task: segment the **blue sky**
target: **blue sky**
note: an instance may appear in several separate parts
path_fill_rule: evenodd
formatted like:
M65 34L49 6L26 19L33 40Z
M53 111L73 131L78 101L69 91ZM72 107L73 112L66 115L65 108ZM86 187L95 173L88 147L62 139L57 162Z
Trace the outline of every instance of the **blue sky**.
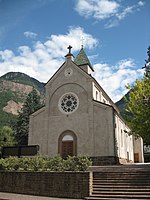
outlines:
M119 100L127 91L125 87L127 83L133 84L136 79L140 79L143 75L142 67L147 59L147 47L150 46L150 0L0 0L0 76L11 71L17 71L25 73L43 82L47 82L52 75L60 66L64 61L64 57L67 53L67 47L69 44L73 47L72 52L75 57L80 50L82 42L87 54L95 70L94 76L109 95L115 101Z

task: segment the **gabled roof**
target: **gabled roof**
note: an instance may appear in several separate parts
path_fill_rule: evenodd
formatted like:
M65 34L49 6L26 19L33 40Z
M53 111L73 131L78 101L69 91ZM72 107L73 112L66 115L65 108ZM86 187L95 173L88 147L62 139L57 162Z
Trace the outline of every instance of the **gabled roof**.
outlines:
M74 61L78 66L85 65L89 65L93 72L94 70L85 52L83 48L83 46L82 46L80 51Z

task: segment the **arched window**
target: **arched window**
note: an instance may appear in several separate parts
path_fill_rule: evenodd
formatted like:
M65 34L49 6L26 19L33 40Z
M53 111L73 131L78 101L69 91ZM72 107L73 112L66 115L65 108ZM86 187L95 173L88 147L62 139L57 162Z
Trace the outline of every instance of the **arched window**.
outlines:
M73 141L73 137L70 135L65 135L62 139L62 141Z
M125 146L124 145L124 135L122 129L121 130L121 147Z
M58 152L61 156L61 157L65 159L69 156L76 156L77 154L77 139L76 135L73 132L68 130L68 131L63 132L59 137L58 142Z
M96 91L96 100L98 100L98 91Z

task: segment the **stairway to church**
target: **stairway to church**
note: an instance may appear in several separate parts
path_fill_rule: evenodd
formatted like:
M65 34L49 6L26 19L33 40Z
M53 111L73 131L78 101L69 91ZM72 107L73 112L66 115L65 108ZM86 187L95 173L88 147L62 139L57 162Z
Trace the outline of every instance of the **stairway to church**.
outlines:
M140 199L145 200L150 200L150 164L136 165L126 165L114 166L90 167L93 172L93 191L91 196L90 197L86 197L85 199L90 200L122 200L130 200L128 199L136 200Z

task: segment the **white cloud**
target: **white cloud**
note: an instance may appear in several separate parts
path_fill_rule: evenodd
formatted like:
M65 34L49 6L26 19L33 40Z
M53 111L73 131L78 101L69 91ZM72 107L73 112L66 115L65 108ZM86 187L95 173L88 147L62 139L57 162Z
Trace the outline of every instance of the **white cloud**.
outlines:
M75 9L79 14L80 15L86 18L92 17L98 21L103 20L108 20L105 25L105 28L110 28L118 25L121 20L122 20L130 14L136 11L139 11L139 8L145 5L145 3L144 1L140 1L136 4L129 6L124 6L123 3L115 0L77 0L76 3Z
M119 9L119 5L118 3L114 1L104 0L78 0L75 8L78 13L82 16L89 17L91 16L95 18L95 19L99 19L99 20L103 19L108 18L116 13L117 13L118 7Z
M97 39L93 38L92 35L85 33L83 29L80 27L75 27L77 28L71 27L70 26L69 33L68 31L67 35L51 35L51 36L48 41L44 43L48 51L53 57L57 56L64 56L64 52L66 51L66 47L69 45L73 46L73 51L76 51L80 49L81 43L81 38L84 38L85 43L84 47L86 47L90 49L97 45L98 42Z
M83 36L85 43L84 47L90 49L97 45L98 41L91 35L87 33L80 27L70 27L68 33L63 35L62 34L58 35L51 35L45 42L37 41L32 47L26 46L19 46L17 55L12 51L7 49L3 51L0 51L0 76L6 73L11 71L18 72L22 72L28 74L28 75L37 79L40 81L47 82L50 78L62 64L64 61L64 56L68 53L67 46L69 45L73 46L72 52L79 51L81 47L81 39ZM140 78L142 74L142 70L135 70L135 63L133 59L125 59L120 61L115 65L111 66L106 63L99 63L94 65L95 72L94 76L96 79L114 101L119 100L127 91L125 85L128 83L132 84L136 79L136 78ZM97 58L97 54L92 57Z
M29 31L25 31L27 32L24 32L25 37L29 38L34 39L37 37L37 34Z
M116 66L117 69L127 69L135 67L135 64L133 59L129 58L130 59L124 59L118 62L118 64Z
M7 50L7 49L3 51L0 51L0 56L1 60L6 61L11 59L14 55L12 51L11 50Z
M129 83L129 84L133 84L137 78L138 79L141 78L143 74L143 70L142 69L138 69L138 71L135 67L135 63L134 60L129 58L130 59L125 59L120 61L114 66L110 66L106 63L102 63L96 64L94 65L95 73L94 75L96 79L108 94L115 102L121 99L123 95L127 94L127 90L125 86Z
M144 6L145 4L145 2L143 1L139 1L138 4L140 6Z
M117 13L116 16L119 20L123 20L125 17L132 13L136 11L139 11L139 8L145 5L145 4L143 1L139 1L138 3L131 6L128 6L123 9L122 12Z
M135 12L134 11L135 6L129 6L125 8L121 13L117 13L116 16L118 19L119 20L123 20L125 17L131 13Z
M81 46L81 40L79 40L83 37L86 42L84 46L90 49L97 45L98 41L89 34L84 31L81 27L70 27L70 28L67 34L63 35L51 35L43 44L41 41L37 41L31 49L29 46L21 46L17 48L18 52L17 56L13 51L7 49L3 51L0 51L0 76L8 72L12 71L17 72L17 71L25 73L41 81L45 82L49 81L48 80L60 66L64 61L64 57L67 53L68 52L67 47L69 44L73 47L72 52L79 50Z

